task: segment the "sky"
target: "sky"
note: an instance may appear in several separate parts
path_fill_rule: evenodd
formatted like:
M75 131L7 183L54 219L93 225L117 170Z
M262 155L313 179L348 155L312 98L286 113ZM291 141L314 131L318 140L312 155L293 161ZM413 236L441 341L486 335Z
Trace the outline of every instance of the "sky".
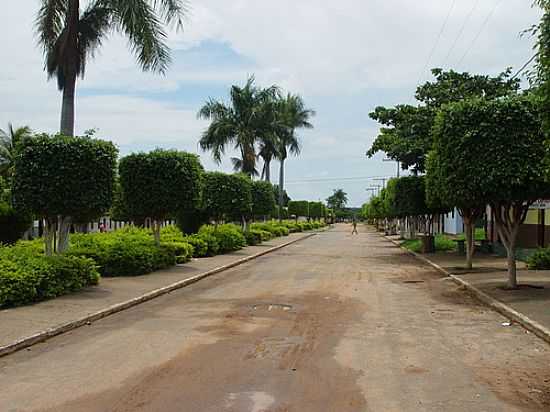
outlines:
M382 183L372 179L395 176L397 164L384 161L382 153L369 160L365 155L380 127L367 116L375 107L414 102L416 85L431 79L430 68L436 67L487 74L497 74L509 67L518 70L533 54L534 39L520 33L539 21L540 11L532 8L529 0L302 0L190 0L184 30L169 33L173 62L165 76L142 72L128 50L126 40L113 34L88 66L85 78L77 84L76 133L95 128L98 137L114 141L122 155L157 148L173 148L200 154L205 169L231 171L229 159L217 165L208 153L200 152L197 143L208 122L196 118L199 109L208 98L227 100L230 85L243 85L249 76L254 75L259 86L278 85L286 91L302 95L308 107L316 111L313 130L298 132L302 143L302 154L286 163L287 189L293 199L324 200L338 187L349 193L349 206L361 206L371 194L365 189ZM41 0L16 0L3 5L0 28L0 129L9 123L31 126L35 131L52 133L58 131L61 96L54 81L47 81L41 51L37 44L33 25ZM272 165L272 180L278 177L278 165Z

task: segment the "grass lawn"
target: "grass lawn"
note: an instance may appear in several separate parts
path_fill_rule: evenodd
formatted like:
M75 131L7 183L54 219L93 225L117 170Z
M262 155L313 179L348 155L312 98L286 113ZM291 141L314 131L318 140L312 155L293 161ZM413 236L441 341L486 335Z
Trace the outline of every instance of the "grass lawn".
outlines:
M452 240L446 236L441 234L435 235L435 245L436 251L447 251L456 250L456 243ZM406 240L401 243L402 246L414 252L420 253L422 248L422 242L419 238L414 240Z

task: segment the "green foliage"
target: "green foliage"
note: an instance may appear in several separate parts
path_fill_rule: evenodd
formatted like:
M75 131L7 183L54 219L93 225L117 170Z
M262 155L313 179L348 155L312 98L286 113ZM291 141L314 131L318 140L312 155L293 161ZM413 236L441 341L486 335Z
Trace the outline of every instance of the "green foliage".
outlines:
M530 98L515 97L491 101L480 99L472 100L445 106L438 115L434 129L434 156L438 160L429 166L428 176L437 182L433 185L445 203L459 208L484 207L487 203L535 200L544 196L548 191L547 177L544 163L548 157L548 147L541 132L541 125L537 107Z
M456 244L453 240L449 238L444 235L439 234L435 236L435 248L436 252L443 252L456 250ZM422 249L422 243L421 239L410 239L405 241L400 244L407 249L417 253L420 253Z
M321 202L310 202L309 205L309 217L313 219L320 219L325 217L325 205Z
M496 99L516 94L519 89L519 79L512 79L510 69L495 77L450 71L444 71L440 69L433 69L434 81L425 83L417 88L416 99L422 104L419 106L399 105L394 108L377 107L370 115L372 119L378 121L382 126L380 133L367 153L370 158L380 151L385 152L388 157L400 162L403 169L413 168L416 172L424 172L426 165L426 158L433 144L431 132L437 111L446 104L477 98Z
M277 222L270 222L266 223L255 223L251 225L251 229L255 229L270 232L274 238L275 237L288 236L290 232L286 226L282 225Z
M27 213L20 213L7 204L0 202L0 244L12 244L19 240L23 234L30 226L32 222L31 216Z
M77 234L72 236L71 242L73 246L67 255L88 257L94 260L99 267L101 274L106 277L138 276L147 274L160 269L168 268L176 263L176 248L166 245L170 241L158 247L155 243L150 231L142 229L128 227L111 233Z
M85 258L60 256L46 257L36 252L34 247L18 246L0 248L0 308L11 307L36 302L79 290L87 286L97 284L99 280L99 274L93 261Z
M200 236L214 237L218 241L220 253L225 253L241 249L246 246L246 239L240 227L233 224L224 224L217 227L206 225L202 227L199 232Z
M402 177L395 182L395 194L393 208L397 217L416 216L428 214L430 211L426 205L425 196L425 178L422 176L405 176L407 177Z
M275 121L274 102L279 89L274 86L266 89L259 88L254 85L255 80L251 76L244 87L232 86L230 93L230 105L211 99L199 110L198 117L211 121L208 128L203 134L200 143L202 149L212 151L214 161L220 162L227 146L231 145L240 151L242 157L232 159L235 171L241 172L249 176L253 176L258 174L256 167L256 144L259 136L271 136L274 132Z
M340 210L344 209L348 201L347 193L346 193L341 189L334 189L333 194L328 198L327 199L327 204L329 208L336 210Z
M528 257L527 262L528 269L533 270L550 270L550 251L549 247L544 249L540 249L538 250Z
M543 11L543 13L540 24L535 28L538 33L537 44L538 52L536 62L536 79L535 83L537 87L536 92L540 98L541 112L543 115L542 121L546 135L550 137L550 1L546 0L536 0L535 2Z
M251 186L252 194L252 214L255 216L262 216L269 215L274 209L276 205L274 194L273 187L270 182L260 181L254 181Z
M270 240L268 239L264 239L263 235L264 231L263 231L256 229L252 229L248 231L247 230L244 234L247 242L247 245L252 246L253 246L257 245L261 243L265 240ZM269 232L265 232L268 236L272 236Z
M289 216L295 216L296 218L301 217L308 217L309 215L309 202L307 201L290 201L288 207L288 212Z
M217 222L234 218L239 219L243 216L249 216L252 210L252 182L247 176L240 174L231 175L218 172L207 172L204 178L203 203L206 213Z
M401 167L406 170L412 167L415 171L423 172L425 168L425 157L431 146L432 142L430 132L435 114L434 111L426 107L418 107L407 105L399 105L394 108L377 107L374 112L370 113L370 117L384 126L380 129L380 133L367 153L368 157L372 157L379 151L385 152L388 158L401 162Z
M214 255L218 252L219 248L217 240L213 237L210 244L207 237L202 237L198 234L194 234L185 237L185 241L190 244L193 248L193 257L197 258L204 257L211 255Z
M286 190L283 190L283 205L284 207L288 207L288 204L291 200ZM280 194L279 187L278 185L273 185L273 189L274 197L278 204L279 194Z
M133 219L139 219L150 218L154 220L162 220L175 213L196 208L200 200L200 194L203 170L198 157L193 154L171 150L162 150L158 149L148 153L142 153L132 154L121 159L119 167L120 182L125 209Z
M17 209L26 210L40 217L70 216L77 220L81 217L97 217L109 210L113 199L113 191L117 154L117 150L112 143L88 138L68 137L59 135L51 136L44 134L27 139L15 158L15 167L13 197L14 204Z

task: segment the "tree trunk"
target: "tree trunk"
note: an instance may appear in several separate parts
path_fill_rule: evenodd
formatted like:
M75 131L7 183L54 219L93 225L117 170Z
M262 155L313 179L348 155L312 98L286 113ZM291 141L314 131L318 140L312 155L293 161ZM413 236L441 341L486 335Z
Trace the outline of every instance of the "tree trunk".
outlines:
M58 238L57 253L64 253L69 247L69 234L71 226L71 217L58 217Z
M471 270L473 267L473 258L474 250L475 246L473 238L475 219L471 216L465 216L463 217L465 228L466 252L466 269Z
M74 136L75 110L75 100L76 78L76 74L72 74L67 77L63 93L61 113L61 117L60 130L61 134L68 136Z
M52 256L54 252L54 244L55 224L55 220L50 219L46 218L44 226L44 234L45 252L46 256Z
M526 203L518 201L510 204L500 205L491 205L491 209L494 211L495 225L499 236L507 252L508 278L507 287L511 289L517 289L518 285L517 278L517 271L515 253L518 232L520 227L525 221L531 203Z
M284 166L285 160L283 157L280 161L280 165L279 186L279 211L278 209L279 217L279 221L282 221L282 210L284 202Z
M264 168L265 166L265 181L270 182L271 182L270 166L271 160L266 160L265 163Z
M159 246L160 248L160 226L161 226L159 221L155 219L155 220L152 221L152 226L155 242L158 248Z

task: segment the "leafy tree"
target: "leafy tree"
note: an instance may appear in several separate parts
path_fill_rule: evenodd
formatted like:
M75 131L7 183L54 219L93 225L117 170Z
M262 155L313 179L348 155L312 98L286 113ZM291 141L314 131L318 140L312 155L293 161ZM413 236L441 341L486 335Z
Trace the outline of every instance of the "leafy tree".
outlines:
M19 240L32 223L32 219L30 214L22 212L16 210L6 202L0 201L0 244L12 244Z
M16 155L13 191L13 202L16 209L28 211L38 217L45 220L45 244L46 252L49 256L55 251L62 253L68 248L69 230L72 222L80 220L82 216L99 216L109 210L112 203L116 164L118 151L112 143L88 138L70 137L59 135L51 136L45 134L27 139Z
M265 89L260 89L253 84L255 80L251 76L244 87L232 86L230 93L230 104L228 105L223 102L211 99L201 108L198 114L198 118L210 120L210 125L201 138L200 143L202 150L212 150L214 160L219 163L227 147L231 145L241 153L241 158L232 158L233 164L235 170L251 176L257 175L256 162L256 144L260 138L268 136L273 132L274 120L273 102L279 90L275 86Z
M344 192L343 189L334 189L333 191L333 195L332 195L328 198L327 199L327 203L328 207L337 211L339 210L343 210L347 204L348 200L347 193Z
M380 151L385 152L388 157L401 163L402 168L406 170L411 168L416 172L424 173L426 157L433 144L431 132L437 111L446 104L478 97L483 97L487 99L495 99L516 94L519 88L519 79L511 79L511 71L507 70L495 77L465 73L459 73L452 70L432 69L435 80L418 87L415 98L422 104L419 106L399 105L394 108L377 107L369 116L383 125L378 136L366 155L371 157Z
M217 224L230 219L236 219L245 221L246 217L251 215L253 203L252 192L252 182L246 175L240 174L226 174L219 172L209 172L205 174L203 194L203 205L206 212Z
M17 148L22 144L24 140L32 136L32 130L27 126L18 128L14 128L12 124L10 123L7 131L0 129L0 176L10 179L14 173L14 167Z
M276 130L278 141L277 156L280 162L279 185L280 192L278 197L279 203L279 207L281 210L284 203L285 166L285 162L290 154L298 155L301 149L299 139L296 133L297 129L312 129L313 125L310 121L313 116L315 116L315 111L306 108L302 96L289 94L278 100L276 110L278 120Z
M515 256L515 248L518 230L525 219L528 209L533 202L550 194L546 164L550 153L541 129L540 109L532 97L515 97L490 101L478 99L450 105L443 108L436 122L435 133L435 171L429 170L428 174L435 173L439 181L438 186L444 200L458 207L464 218L468 243L473 245L473 228L474 218L482 214L487 204L491 205L495 219L495 225L508 254L508 287L513 288L517 287ZM471 255L467 264L471 268Z
M129 47L136 57L138 63L144 71L165 72L170 61L170 53L167 43L167 35L163 28L163 23L169 24L176 23L178 28L182 27L182 20L186 9L184 0L134 0L130 1L112 0L92 0L83 11L79 0L42 0L36 23L36 28L45 56L45 68L49 77L56 77L59 90L63 92L60 133L70 136L74 135L74 110L76 83L79 76L84 77L87 64L110 34L121 33L128 37Z
M288 204L291 200L286 190L283 190L283 207L288 207ZM273 185L274 196L275 196L276 201L278 201L280 192L279 187L278 185Z
M423 172L425 169L425 157L430 148L432 143L431 134L431 128L433 123L434 111L426 107L416 107L408 105L399 105L394 108L377 107L374 112L370 113L370 117L386 127L380 128L380 133L367 153L367 157L372 157L379 151L385 152L389 158L400 162L403 169L406 170L410 168L418 172Z
M276 205L275 200L274 192L271 183L264 181L253 181L252 184L252 214L255 216L265 216L270 214L274 209Z
M290 201L288 207L288 214L291 216L295 216L295 217L297 221L299 217L308 217L309 215L309 202L307 201Z
M160 230L162 222L180 212L196 208L200 200L200 194L203 172L203 168L197 155L187 153L174 150L164 150L158 149L148 153L142 153L132 154L121 159L119 167L120 181L124 209L133 220L142 221L149 217L153 223L153 230L157 244L160 244Z
M539 25L535 29L538 34L537 47L538 50L536 60L536 80L537 92L540 98L542 110L544 130L550 136L550 0L536 0L535 3L544 11Z
M324 217L325 211L324 212L325 205L321 202L310 202L309 205L309 218L318 220Z

